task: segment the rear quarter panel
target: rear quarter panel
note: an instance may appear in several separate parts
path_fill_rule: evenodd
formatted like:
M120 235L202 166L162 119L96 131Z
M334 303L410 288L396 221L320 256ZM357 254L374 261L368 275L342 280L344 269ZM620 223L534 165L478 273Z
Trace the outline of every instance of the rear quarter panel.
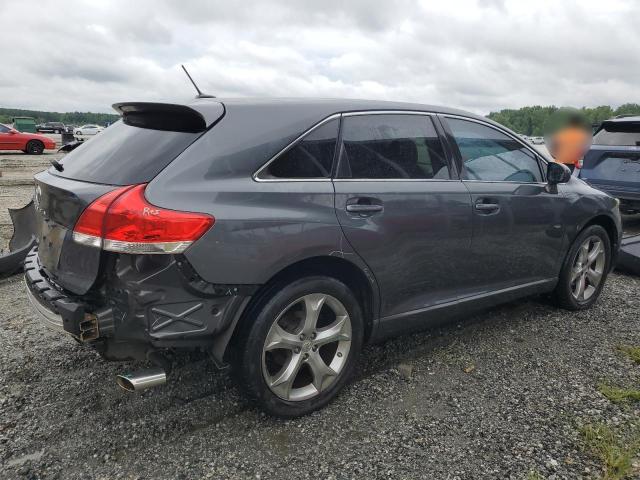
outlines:
M256 181L251 177L258 168L310 127L333 113L330 109L322 112L308 112L305 108L287 106L286 102L281 105L226 105L225 118L188 148L148 185L145 194L151 203L165 208L209 213L216 218L215 225L184 253L201 278L213 283L262 284L282 269L300 260L316 256L339 255L362 267L362 262L350 249L342 234L334 209L334 189L331 180L307 181Z
M314 256L337 255L348 255L334 209L332 182L256 182L249 178L217 180L200 179L185 185L166 186L160 192L153 182L147 190L147 197L154 204L182 210L195 210L212 214L216 218L214 226L185 252L186 257L202 278L212 283L253 284L262 284L283 268L300 260Z

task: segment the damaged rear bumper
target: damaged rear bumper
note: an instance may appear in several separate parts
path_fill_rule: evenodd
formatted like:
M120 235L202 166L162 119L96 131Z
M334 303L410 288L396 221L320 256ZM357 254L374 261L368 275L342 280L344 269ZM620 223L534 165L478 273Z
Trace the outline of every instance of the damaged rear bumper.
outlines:
M102 274L104 281L100 288L86 295L74 295L58 286L49 277L39 261L37 247L34 247L25 259L25 279L28 297L35 311L44 324L67 333L97 349L105 358L116 360L145 358L150 351L166 348L203 348L210 349L216 362L222 363L225 349L237 322L257 286L223 285L208 284L199 279L183 259L167 256L163 259L148 259L132 255L116 255L108 273Z
M75 337L80 338L80 324L84 319L85 315L84 306L70 298L49 281L41 270L37 254L37 247L34 247L27 255L24 262L25 280L28 298L34 310L42 322L49 327L71 334Z

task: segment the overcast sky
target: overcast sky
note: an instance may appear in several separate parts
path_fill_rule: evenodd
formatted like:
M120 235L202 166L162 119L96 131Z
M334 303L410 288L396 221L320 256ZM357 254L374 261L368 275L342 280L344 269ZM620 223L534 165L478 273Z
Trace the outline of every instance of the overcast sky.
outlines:
M484 114L496 109L536 104L586 106L640 102L640 0L521 1L483 0L384 1L380 0L216 1L64 0L60 1L0 0L0 106L61 111L110 111L110 104L123 100L184 99L194 93L178 65L185 63L203 90L218 96L293 96L366 98L412 101L453 106Z

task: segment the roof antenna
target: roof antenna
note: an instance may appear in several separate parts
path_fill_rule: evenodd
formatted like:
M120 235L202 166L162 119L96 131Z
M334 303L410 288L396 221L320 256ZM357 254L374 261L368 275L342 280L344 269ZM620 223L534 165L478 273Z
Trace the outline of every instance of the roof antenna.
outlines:
M191 76L184 65L180 65L196 90L198 94L195 98L215 98L215 96L208 94L202 93L195 82L192 78Z

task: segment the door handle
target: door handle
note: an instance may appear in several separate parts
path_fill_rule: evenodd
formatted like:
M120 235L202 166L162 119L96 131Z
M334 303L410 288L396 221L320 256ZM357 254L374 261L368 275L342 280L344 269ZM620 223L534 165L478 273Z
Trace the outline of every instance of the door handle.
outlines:
M351 204L346 206L346 211L352 213L374 213L383 211L383 206L375 204Z
M481 212L486 213L490 213L499 211L500 207L500 205L499 204L491 203L476 203L475 205L475 209Z

